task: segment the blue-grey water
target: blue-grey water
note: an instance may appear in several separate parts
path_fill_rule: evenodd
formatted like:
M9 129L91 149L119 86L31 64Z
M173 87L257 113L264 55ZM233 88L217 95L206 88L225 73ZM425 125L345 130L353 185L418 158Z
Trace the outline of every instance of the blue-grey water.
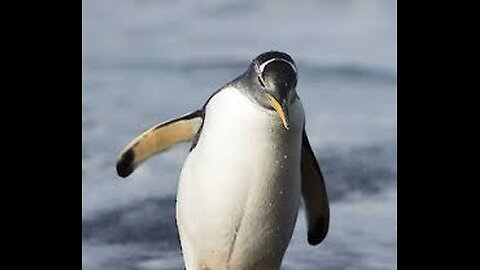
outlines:
M331 199L331 221L329 235L320 246L312 247L307 244L305 219L302 212L299 216L293 238L285 256L282 269L350 269L354 270L381 269L397 269L397 243L396 134L397 130L396 1L381 0L329 1L237 1L83 0L82 186L82 265L84 270L163 269L184 269L174 217L175 194L180 170L190 145L181 145L146 162L127 181L117 178L114 167L117 155L128 141L152 125L189 112L201 106L214 91L244 70L257 54L270 49L286 51L296 60L299 71L298 91L306 111L307 131L326 178L328 191Z

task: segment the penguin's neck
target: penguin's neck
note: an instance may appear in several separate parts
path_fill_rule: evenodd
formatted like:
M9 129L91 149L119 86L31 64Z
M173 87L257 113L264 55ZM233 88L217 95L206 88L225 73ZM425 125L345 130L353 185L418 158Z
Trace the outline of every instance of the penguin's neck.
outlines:
M244 93L244 90L233 85L229 85L213 97L206 106L204 125L200 139L207 133L211 133L217 135L223 140L229 140L233 143L243 136L249 136L252 140L254 136L265 137L265 142L277 145L283 142L287 143L291 137L301 137L304 124L304 114L302 105L299 99L294 100L289 106L291 127L288 131L283 127L283 123L275 110L266 108ZM253 142L254 144L260 142Z
M234 88L248 98L255 104L264 109L274 111L270 104L263 91L259 89L258 82L259 79L256 73L250 70L247 71L247 72L231 82L228 86Z
M231 125L240 125L245 127L254 126L271 130L273 128L277 127L276 120L280 121L274 110L265 106L261 105L251 89L247 89L240 85L232 85L228 86L224 89L210 102L211 104L207 105L207 112L213 112L209 115L223 116L228 118Z

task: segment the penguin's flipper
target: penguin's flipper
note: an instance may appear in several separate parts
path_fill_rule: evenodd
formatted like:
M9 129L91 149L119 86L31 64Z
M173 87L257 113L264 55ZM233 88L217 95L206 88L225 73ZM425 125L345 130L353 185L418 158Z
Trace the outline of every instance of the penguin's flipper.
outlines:
M303 131L301 164L302 180L302 192L308 223L308 243L311 245L317 245L324 239L328 231L329 225L329 204L324 179L319 165L312 149L305 131Z
M155 126L146 131L129 143L124 149L117 160L116 169L119 176L123 177L127 177L134 171L137 166L150 157L178 143L185 142L193 140L202 125L203 119L203 111L199 110L184 116L162 123Z

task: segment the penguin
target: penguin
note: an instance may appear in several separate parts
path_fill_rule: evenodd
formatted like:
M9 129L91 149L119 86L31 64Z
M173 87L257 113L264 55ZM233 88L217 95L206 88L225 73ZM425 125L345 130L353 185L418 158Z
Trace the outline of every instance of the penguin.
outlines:
M309 141L305 128L305 116L303 106L296 89L298 75L295 62L286 52L268 51L257 56L245 72L216 91L199 110L157 125L146 131L128 144L118 158L116 169L119 176L124 178L130 175L145 160L181 142L192 142L191 147L180 174L176 203L176 219L185 266L188 270L211 269L243 270L248 269L279 269L294 230L300 205L303 199L308 229L307 242L311 245L317 245L325 239L329 226L329 203L323 175Z

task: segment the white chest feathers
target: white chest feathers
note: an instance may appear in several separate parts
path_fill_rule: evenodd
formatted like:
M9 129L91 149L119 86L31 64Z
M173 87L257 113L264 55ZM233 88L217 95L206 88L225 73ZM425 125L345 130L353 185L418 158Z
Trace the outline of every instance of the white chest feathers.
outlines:
M177 220L181 242L187 269L278 269L294 228L301 196L300 161L304 115L301 103L298 99L289 107L291 129L286 130L275 111L265 109L255 103L235 88L229 87L216 94L207 105L201 134L195 148L190 152L181 173L177 199Z

